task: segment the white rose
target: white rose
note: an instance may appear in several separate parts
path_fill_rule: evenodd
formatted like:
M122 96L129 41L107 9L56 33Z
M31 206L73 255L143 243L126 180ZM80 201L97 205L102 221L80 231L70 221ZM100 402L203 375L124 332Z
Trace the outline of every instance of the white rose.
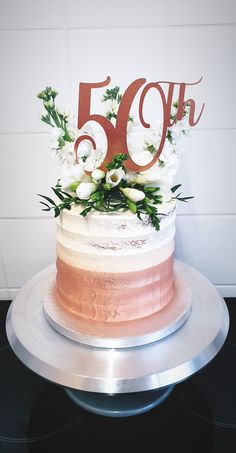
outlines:
M93 192L94 193L97 189L97 184L96 184L92 182L83 182L77 187L76 192L78 198L86 200L89 199Z
M121 168L117 168L119 169L113 169L107 172L106 175L106 182L112 187L113 187L117 186L120 182L125 176L125 173L123 169Z
M143 191L132 188L120 188L120 189L125 196L126 197L130 200L136 203L136 202L141 201L145 198L145 194Z
M105 172L103 170L97 169L92 172L91 176L94 181L94 182L99 181L105 177Z

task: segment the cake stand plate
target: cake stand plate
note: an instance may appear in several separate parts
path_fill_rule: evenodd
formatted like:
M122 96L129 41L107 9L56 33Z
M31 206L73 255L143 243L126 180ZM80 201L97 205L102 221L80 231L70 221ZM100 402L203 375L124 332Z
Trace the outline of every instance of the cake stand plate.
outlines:
M139 392L163 388L181 381L187 378L207 364L218 353L224 342L228 331L229 323L228 311L225 304L212 284L200 273L186 264L179 263L181 271L188 279L193 295L191 312L185 323L177 330L163 339L140 347L118 349L114 348L100 348L83 345L69 339L55 330L48 322L43 314L42 303L43 295L52 276L52 267L46 268L36 275L22 288L8 311L6 327L10 345L15 353L23 363L36 373L49 380L71 389L76 389L82 391L109 394L119 394Z
M124 348L144 345L161 339L169 335L179 328L186 320L190 313L192 300L191 281L188 273L183 272L182 263L175 261L174 270L174 295L170 303L160 311L148 317L127 322L99 322L78 317L67 311L63 307L57 303L55 295L55 282L56 272L54 266L52 268L51 277L43 297L43 311L49 323L60 333L74 341L87 345L96 347L117 348Z

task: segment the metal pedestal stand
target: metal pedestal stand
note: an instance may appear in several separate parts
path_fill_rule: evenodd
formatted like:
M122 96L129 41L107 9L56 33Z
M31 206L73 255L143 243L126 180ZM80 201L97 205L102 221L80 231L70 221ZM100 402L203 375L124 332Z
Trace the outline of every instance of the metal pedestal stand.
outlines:
M112 416L126 416L142 413L159 404L168 396L175 384L189 377L210 362L222 347L227 335L229 324L229 318L226 305L210 282L200 273L186 264L178 262L178 266L191 287L193 296L191 312L187 320L178 330L156 342L136 347L111 348L91 347L71 340L54 329L47 320L42 310L42 298L55 271L54 265L46 268L32 278L21 290L8 311L6 326L9 342L14 352L23 363L42 377L65 387L68 395L81 406L97 414Z

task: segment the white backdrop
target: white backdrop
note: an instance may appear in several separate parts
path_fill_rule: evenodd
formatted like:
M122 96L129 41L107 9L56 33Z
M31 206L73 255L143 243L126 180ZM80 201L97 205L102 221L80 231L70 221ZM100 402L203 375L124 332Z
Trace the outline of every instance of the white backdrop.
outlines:
M195 199L188 204L179 203L178 210L176 245L176 256L198 268L215 284L223 296L236 296L236 148L236 123L235 119L236 99L235 81L236 77L235 51L236 37L236 2L232 0L123 0L116 1L107 0L0 0L0 51L1 59L0 82L1 92L0 111L0 198L1 202L0 219L0 299L9 299L14 297L19 287L36 272L55 260L55 220L41 211L36 193L48 194L57 177L56 162L51 158L47 147L49 138L48 127L40 122L42 107L35 95L49 84L60 91L59 103L72 108L76 112L79 81L95 82L104 80L109 74L116 84L124 88L136 78L146 77L148 81L163 80L194 82L203 75L204 80L191 92L199 107L205 100L206 107L200 123L192 132L192 138L185 141L185 151L176 183L183 183L184 195L195 195Z

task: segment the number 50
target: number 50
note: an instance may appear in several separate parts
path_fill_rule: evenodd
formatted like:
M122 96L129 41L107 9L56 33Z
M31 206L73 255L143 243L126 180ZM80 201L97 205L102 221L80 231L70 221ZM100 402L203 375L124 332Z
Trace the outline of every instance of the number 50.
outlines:
M139 89L146 83L146 79L142 78L136 80L130 84L122 97L117 114L116 123L115 127L107 118L101 115L90 113L91 95L91 89L100 88L108 86L111 80L108 76L105 81L96 83L80 83L79 92L78 117L78 129L80 129L89 121L95 121L102 127L106 135L107 141L107 152L101 168L106 169L105 165L112 160L113 155L119 153L129 153L127 145L127 125L130 112L133 101ZM161 98L163 110L163 122L162 135L159 147L156 154L151 162L145 166L141 166L132 161L131 157L125 161L125 166L128 170L139 172L149 169L158 159L163 149L166 137L167 128L172 126L174 122L183 118L184 110L187 103L190 107L189 120L190 127L196 125L200 118L204 108L203 104L199 115L196 121L194 121L195 107L195 101L192 99L185 100L185 90L187 85L195 85L200 83L201 79L194 83L184 83L161 81L163 82L153 82L146 85L141 94L139 106L139 115L141 124L146 128L150 128L150 124L145 122L143 116L143 106L146 94L152 88L157 90ZM86 134L77 138L74 147L76 158L76 163L78 163L77 149L83 140L89 140L92 144L94 151L96 150L96 144L93 138ZM173 102L173 96L175 85L179 87L178 108L175 118L171 120L171 110ZM168 88L167 99L160 84L168 84Z

